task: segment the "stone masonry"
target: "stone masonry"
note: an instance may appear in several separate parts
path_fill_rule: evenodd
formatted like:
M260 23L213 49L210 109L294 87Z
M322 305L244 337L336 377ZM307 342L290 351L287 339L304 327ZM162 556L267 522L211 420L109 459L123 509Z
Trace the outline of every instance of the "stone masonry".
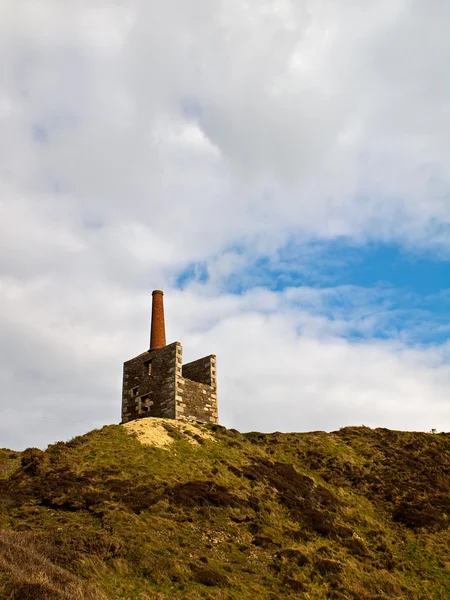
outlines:
M216 369L216 356L210 355L182 366L182 345L176 342L156 348L165 337L164 317L162 297L162 292L158 290L153 293L151 346L149 350L125 362L123 374L122 423L144 417L155 417L212 423L218 423Z

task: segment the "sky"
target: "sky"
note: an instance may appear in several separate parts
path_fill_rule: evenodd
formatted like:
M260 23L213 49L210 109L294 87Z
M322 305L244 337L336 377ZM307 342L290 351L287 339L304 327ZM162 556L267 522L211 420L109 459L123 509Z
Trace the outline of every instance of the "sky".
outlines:
M212 353L217 355L220 423L244 431L330 431L350 425L424 431L450 431L450 3L446 0L215 0L95 0L61 3L54 0L0 0L0 448L42 447L120 420L122 362L148 349L151 290L164 289L168 341L182 342L185 362Z

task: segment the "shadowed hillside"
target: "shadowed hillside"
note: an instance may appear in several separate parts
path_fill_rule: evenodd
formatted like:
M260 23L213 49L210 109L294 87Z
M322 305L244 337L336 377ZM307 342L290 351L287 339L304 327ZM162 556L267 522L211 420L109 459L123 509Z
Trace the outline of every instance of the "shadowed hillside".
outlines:
M176 598L229 600L295 598L312 600L447 599L450 595L450 434L411 433L352 426L333 433L244 434L218 426L187 426L175 421L142 419L126 426L112 425L42 451L30 448L22 453L0 450L0 599L14 600L163 600Z

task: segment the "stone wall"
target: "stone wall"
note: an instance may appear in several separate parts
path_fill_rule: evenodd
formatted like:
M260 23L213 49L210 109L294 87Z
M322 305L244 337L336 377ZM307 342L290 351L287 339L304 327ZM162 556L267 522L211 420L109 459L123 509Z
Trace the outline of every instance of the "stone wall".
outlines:
M216 357L211 355L182 366L182 347L178 341L159 349L145 352L124 363L124 370L122 405L122 423L143 417L157 417L218 423L216 372Z
M215 374L216 356L211 355L186 364L182 366L182 376L193 381L211 386L215 386L216 372Z
M176 419L193 420L212 423L218 423L217 396L216 371L216 359L215 355L210 355L182 366L182 377L178 377L177 388L177 394Z
M124 363L123 395L122 402L122 422L127 422L136 418L149 416L167 418L175 418L175 404L177 369L177 349L181 345L176 342L158 350L148 351ZM181 374L181 363L179 369Z
M181 420L198 421L208 423L218 423L217 402L217 396L214 388L191 380L182 378L179 382L176 409L176 418Z

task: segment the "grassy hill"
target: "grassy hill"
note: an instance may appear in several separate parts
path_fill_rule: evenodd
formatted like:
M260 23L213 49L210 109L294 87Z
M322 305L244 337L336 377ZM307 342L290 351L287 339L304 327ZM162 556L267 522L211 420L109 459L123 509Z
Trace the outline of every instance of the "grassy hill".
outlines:
M185 426L173 421L143 419L126 426L111 425L72 440L51 445L45 452L31 448L22 453L0 450L0 599L19 600L164 600L174 598L232 600L289 598L351 600L400 599L450 599L450 434L411 433L352 426L333 433L244 434L218 426Z

